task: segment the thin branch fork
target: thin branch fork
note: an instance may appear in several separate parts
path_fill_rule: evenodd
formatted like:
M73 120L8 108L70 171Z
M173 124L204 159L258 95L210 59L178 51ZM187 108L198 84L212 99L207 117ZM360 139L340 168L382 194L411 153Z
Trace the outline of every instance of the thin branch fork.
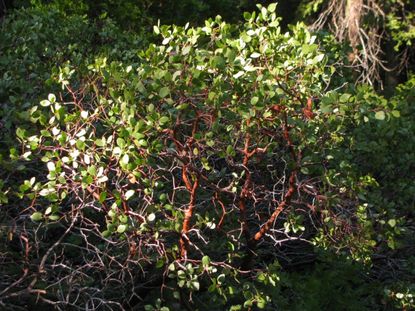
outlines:
M289 130L288 119L287 113L284 113L283 131L283 135L288 145L290 152L292 158L295 163L295 167L291 173L289 179L289 184L287 192L285 193L283 201L281 201L270 217L260 229L253 237L249 242L250 246L255 246L264 236L270 229L277 218L291 202L292 197L297 190L296 182L297 174L298 169L300 165L301 154L299 151L298 155L295 151L293 142L290 136Z
M262 239L265 234L269 231L273 224L276 219L279 215L290 203L293 195L296 191L296 179L297 171L293 170L290 176L289 181L289 188L284 197L284 199L278 206L267 221L254 236L252 240L251 239L251 243L255 245L258 241Z

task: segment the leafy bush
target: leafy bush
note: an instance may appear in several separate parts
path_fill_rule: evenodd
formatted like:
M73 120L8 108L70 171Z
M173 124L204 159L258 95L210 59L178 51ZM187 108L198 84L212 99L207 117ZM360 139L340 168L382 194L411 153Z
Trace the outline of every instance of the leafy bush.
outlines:
M264 308L266 304L278 306L277 292L279 263L275 261L276 244L301 249L312 259L314 250L305 241L314 241L318 247L331 247L327 237L339 241L346 252L358 257L372 245L365 239L357 218L358 194L370 183L359 180L357 172L339 170L350 166L344 159L341 148L345 132L342 123L362 121L364 114L345 114L351 95L326 92L336 68L328 64L318 40L299 23L290 33L281 33L273 4L257 13L245 14L246 22L240 30L218 19L206 21L204 28L154 26L155 33L163 37L161 46L152 45L142 53L139 62L129 65L101 58L90 64L80 84L78 78L82 69L69 63L59 70L59 79L64 91L57 96L52 94L30 109L30 119L43 129L37 135L19 127L17 134L24 143L24 156L29 162L41 157L49 172L29 178L20 189L20 195L31 202L29 210L33 221L45 221L47 228L57 221L67 223L64 237L85 227L103 247L118 239L129 241L128 259L139 262L145 273L137 277L167 288L162 297L169 308L176 309L178 305L206 309L210 303L235 310L252 306ZM156 291L141 294L147 309L160 308L163 300L153 303L160 294ZM57 261L44 259L41 266L50 274ZM320 110L313 102L314 97L322 98ZM366 115L376 120L379 115L370 111ZM82 244L91 245L90 239L84 236ZM287 264L294 264L299 258L291 257ZM98 230L105 239L98 241ZM347 209L351 216L341 216Z
M96 56L107 56L124 60L133 60L140 46L144 40L137 36L121 32L110 20L101 21L96 24L91 23L84 17L74 15L69 16L57 11L44 8L40 9L28 9L17 11L8 17L1 26L0 39L2 43L0 47L0 121L1 127L0 138L2 145L0 152L0 161L6 161L9 153L9 148L12 148L12 159L16 159L20 154L15 151L16 143L14 134L17 126L30 130L28 111L34 103L39 101L44 93L59 90L57 79L59 69L66 61L70 61L74 66L82 67ZM8 171L14 170L20 166L6 164L4 168ZM130 44L136 45L136 50L126 47Z
M52 8L38 8L34 9L23 9L9 14L0 26L0 153L0 231L2 239L0 250L5 259L1 263L0 267L2 276L1 301L9 297L17 301L18 305L9 307L13 310L29 301L16 294L29 286L31 278L37 275L39 261L32 261L35 252L28 252L34 249L31 244L36 243L39 252L44 254L56 241L53 234L65 232L67 223L63 222L34 231L35 227L27 223L25 218L19 218L20 213L28 207L27 202L21 201L19 193L26 190L30 184L23 182L34 174L43 175L46 169L39 165L39 160L26 161L26 154L19 148L20 140L27 135L30 136L42 129L31 122L30 110L43 98L45 92L57 92L61 89L59 81L59 69L68 61L77 68L78 80L82 83L81 72L87 70L87 64L99 56L133 62L137 60L137 52L145 39L138 35L123 32L108 19L92 22L83 17L75 15L67 15ZM77 248L82 237L78 231L72 234L71 240L78 241ZM70 258L75 258L73 246L70 254L66 254ZM39 280L42 291L46 283ZM8 287L18 280L15 287ZM29 304L34 304L35 300L30 300ZM29 253L22 256L21 251ZM116 253L122 248L121 244ZM105 288L101 286L100 292ZM48 240L42 239L48 236ZM1 308L5 308L2 302Z
M66 14L86 15L91 19L96 19L104 17L109 17L120 27L124 29L132 29L139 32L148 27L151 22L150 16L147 16L146 8L152 2L148 0L141 1L127 0L121 1L107 0L103 1L83 0L30 0L30 6L43 8L44 7L52 8L58 11L68 13Z
M18 11L5 25L5 29L27 33L17 41L16 36L1 33L7 44L2 62L15 65L3 73L2 86L8 96L3 98L2 117L8 133L16 133L5 144L1 165L11 172L19 168L20 174L5 174L0 186L1 218L13 224L12 229L1 229L6 243L0 247L8 261L0 267L9 287L0 292L1 304L14 309L38 304L40 309L51 303L59 308L91 309L200 310L221 309L238 310L259 308L297 310L327 309L370 310L379 307L408 307L412 305L410 248L406 245L412 224L404 219L412 209L399 209L405 204L412 204L410 170L397 173L390 162L412 168L412 144L398 145L382 136L412 141L412 82L402 86L397 96L388 101L365 86L354 87L347 83L352 77L342 66L342 51L330 36L314 36L302 23L292 27L290 32L282 33L275 4L271 4L254 13L244 13L245 24L236 26L225 23L220 17L206 21L203 27L153 26L161 41L136 54L142 43L136 36L122 32L109 20L89 21L82 17L42 9ZM403 280L399 281L381 264L403 259L389 255L391 250L400 250L405 264ZM393 202L394 194L386 192L397 185L402 189L399 201ZM57 40L39 44L30 28L39 29L34 35ZM37 75L31 80L25 81L32 71ZM71 41L75 33L83 39ZM63 36L51 36L58 30ZM9 75L20 77L14 82Z
M60 66L69 61L75 66L82 66L99 55L122 59L132 59L144 40L136 36L123 33L109 20L101 21L94 25L84 17L73 15L68 16L58 11L45 8L20 10L9 16L1 26L0 39L2 43L0 47L0 101L2 108L0 115L3 129L1 140L10 138L9 130L14 131L12 124L19 124L17 120L27 121L27 114L23 112L39 99L44 92L56 90L58 85L53 79L51 75L58 72ZM127 48L130 44L135 45L136 49Z

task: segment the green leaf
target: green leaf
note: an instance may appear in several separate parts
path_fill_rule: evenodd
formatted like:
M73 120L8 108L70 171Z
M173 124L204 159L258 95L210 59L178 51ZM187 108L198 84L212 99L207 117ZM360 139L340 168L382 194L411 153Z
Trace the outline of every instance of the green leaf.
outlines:
M185 103L183 104L181 104L176 107L177 110L182 110L186 109L189 105L190 104Z
M129 190L125 193L125 199L127 200L131 198L135 193L135 191L131 189Z
M258 103L259 99L257 96L253 96L255 97L252 97L251 101L251 105L256 105Z
M377 111L375 114L375 118L378 120L384 120L385 118L385 112L383 111Z
M99 202L103 203L106 199L107 195L107 192L103 191L105 192L101 192L99 198Z
M162 125L168 122L169 121L169 117L165 116L164 116L159 119L159 123Z
M240 71L232 76L236 79L238 79L240 77L244 75L244 71Z
M263 299L262 297L257 300L257 305L259 309L264 309L266 305L266 303L265 299Z
M153 213L152 213L147 216L147 220L150 222L152 222L156 219L156 215Z
M195 280L191 282L191 285L192 289L196 290L197 292L200 288L200 283L196 280Z
M126 231L127 227L128 226L124 224L120 224L119 226L118 224L117 231L119 233L124 233Z
M313 64L317 64L321 62L323 60L324 56L324 54L320 54L316 56L313 60Z
M153 105L152 103L147 106L147 111L151 113L153 112L155 108L154 103Z
M168 87L162 87L159 91L159 95L162 99L163 98L170 94L170 91Z
M118 218L121 223L126 224L128 221L128 216L126 215L120 215Z
M148 144L146 140L145 139L141 139L136 143L141 147L146 147Z
M56 101L56 96L53 94L49 94L48 97L48 101L49 99L50 103L55 103Z
M182 55L186 55L190 52L191 48L191 47L192 46L189 45L185 46L182 50Z
M52 213L52 206L50 206L46 209L45 214L46 215L48 215Z
M202 259L202 264L204 267L208 267L210 264L210 260L209 256L204 256Z
M146 89L144 85L140 80L137 84L137 89L140 93L144 94L146 93Z
M59 215L55 215L57 214L48 216L49 219L53 221L55 221L59 220L60 216L59 218Z
M52 103L48 100L42 100L40 103L41 106L46 107L50 106L51 104Z
M96 146L101 147L102 147L106 144L105 143L102 139L99 139L95 140L95 142Z
M121 163L125 165L127 165L129 162L129 156L128 154L124 154L124 155L121 159Z
M394 110L393 109L392 114L395 118L399 118L400 116L400 111L396 110Z
M345 103L348 102L348 101L351 96L351 94L350 94L344 93L346 94L342 94L339 99L341 103Z
M125 146L125 142L123 138L117 138L116 143L117 141L117 145L122 148Z
M111 231L107 230L106 230L101 233L104 238L107 238L111 236Z
M217 68L222 69L220 68L224 68L225 64L226 64L224 58L220 56L215 56L212 60L212 65Z
M159 198L161 202L165 202L167 199L168 198L166 193L161 193L163 194L160 194Z
M268 11L271 13L275 12L277 4L278 3L271 3L268 7Z
M41 212L36 212L34 213L30 216L31 220L35 221L39 221L42 220L43 216Z
M47 165L48 170L51 172L52 172L56 170L55 163L53 162L48 162Z
M47 196L51 194L52 193L54 193L54 191L55 190L46 188L44 189L43 189L39 192L40 196Z
M18 137L22 139L24 139L26 135L26 130L19 128L17 128L16 131L17 138Z
M81 114L81 118L86 119L88 118L88 111L81 111L80 116Z
M393 227L392 228L396 226L396 220L394 219L389 219L388 222L389 226Z

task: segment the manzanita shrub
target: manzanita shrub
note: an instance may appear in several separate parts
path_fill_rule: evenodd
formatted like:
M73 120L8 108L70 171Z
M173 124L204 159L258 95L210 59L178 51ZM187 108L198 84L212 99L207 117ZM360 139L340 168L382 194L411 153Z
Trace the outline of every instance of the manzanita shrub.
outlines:
M46 232L57 232L56 242L44 250L34 284L40 284L37 293L42 301L49 303L53 297L55 305L70 305L82 301L90 308L109 306L117 308L139 305L148 310L187 310L274 308L282 305L280 274L281 264L289 267L314 261L317 250L334 249L362 262L370 261L368 253L374 245L371 225L366 221L367 206L362 199L367 187L377 183L370 175L360 177L344 147L345 142L350 142L345 124L355 126L365 122L379 122L398 114L378 100L359 108L359 96L341 92L333 80L337 69L325 55L329 53L301 23L287 33L281 33L274 3L266 8L259 6L259 13L245 14L246 23L238 29L217 18L198 28L155 26L153 31L162 37L162 45L152 45L140 55L140 61L131 65L100 58L90 64L81 83L76 79L79 68L67 63L56 76L63 88L30 109L30 120L42 128L37 134L18 128L17 135L23 143L22 154L27 161L41 160L47 169L45 174L36 174L21 185L19 195L29 203L24 214ZM98 284L114 284L111 292L96 291ZM133 280L128 298L122 291L127 279ZM91 271L95 266L94 275L87 276L79 271ZM78 269L67 269L68 260ZM80 263L75 251L83 254Z
M66 14L53 8L40 6L36 8L15 10L2 19L0 27L0 233L1 237L0 250L2 259L0 265L1 284L0 289L0 309L8 310L6 306L10 305L10 310L18 310L21 305L36 303L35 295L28 300L22 298L22 290L28 288L38 272L38 257L43 254L56 242L54 238L66 230L64 221L46 226L35 228L27 222L24 217L20 217L20 213L26 214L27 203L20 200L23 194L30 186L29 180L34 176L46 176L47 167L39 164L39 158L33 157L28 161L24 150L20 146L21 141L38 133L43 129L43 124L31 122L30 110L47 94L61 90L58 78L59 68L69 61L76 71L72 78L77 81L77 86L81 85L88 64L97 57L108 57L133 63L137 60L137 53L146 39L142 36L122 31L109 19L90 21L84 16ZM73 234L69 240L62 240L67 245L79 245L80 237L77 230L78 237ZM73 246L70 251L65 253L66 259L78 257ZM57 279L66 280L60 271L55 270ZM48 283L35 282L35 288L42 288ZM103 286L99 286L99 292L109 297ZM48 288L48 299L53 291ZM14 299L17 304L10 304L10 299ZM117 251L122 248L117 244ZM127 292L123 289L118 291Z

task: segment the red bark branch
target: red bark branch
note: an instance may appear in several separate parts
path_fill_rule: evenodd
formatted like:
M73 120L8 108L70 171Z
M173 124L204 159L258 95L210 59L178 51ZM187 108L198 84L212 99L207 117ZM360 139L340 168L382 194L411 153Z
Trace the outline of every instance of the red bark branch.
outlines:
M283 135L288 145L292 158L295 163L295 167L290 175L288 189L284 196L283 200L279 203L277 207L274 211L269 218L260 229L254 236L250 243L252 246L256 245L259 240L267 233L280 213L290 204L292 197L296 190L296 183L297 171L299 166L299 162L301 158L301 153L295 153L294 145L291 139L289 132L289 128L287 115L285 112L284 116L283 131Z
M290 203L292 197L295 192L296 189L295 184L296 174L296 170L294 170L291 174L289 180L289 188L285 195L283 200L278 206L267 221L254 236L253 239L253 243L257 243L269 230L278 216Z
M188 232L190 229L190 222L194 211L196 199L196 193L199 183L198 176L195 180L192 185L189 179L187 171L187 166L184 166L182 172L183 179L185 183L187 189L190 193L190 197L189 204L186 210L181 233L180 242L179 240L180 248L180 253L182 258L187 258L187 254L188 250L189 240L187 236Z

